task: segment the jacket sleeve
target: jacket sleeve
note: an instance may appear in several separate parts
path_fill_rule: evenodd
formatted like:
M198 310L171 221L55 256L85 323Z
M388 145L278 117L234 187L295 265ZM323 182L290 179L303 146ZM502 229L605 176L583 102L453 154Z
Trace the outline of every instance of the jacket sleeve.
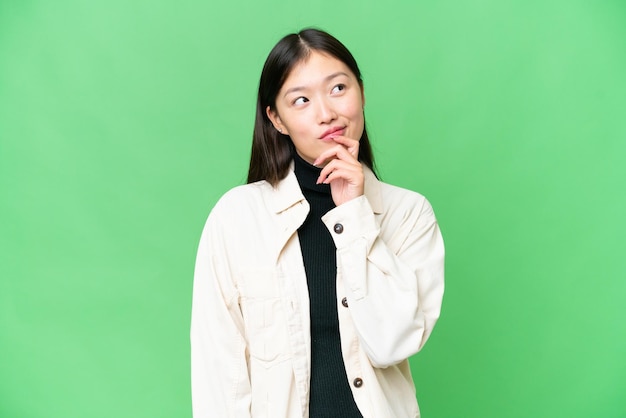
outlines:
M239 298L238 292L232 278L224 248L222 228L212 212L202 233L197 255L194 278L190 337L191 341L191 376L193 418L230 417L250 417L250 384L248 376L246 343L244 337L244 324L238 302Z
M404 212L390 214L400 218L387 223L392 224L395 230L382 234L367 198L362 195L328 212L323 219L336 244L338 271L342 276L350 312L361 344L374 367L385 368L403 361L420 350L428 338L440 313L444 287L444 250L443 241L431 206L423 197L410 204ZM392 247L382 239L383 235L393 242Z

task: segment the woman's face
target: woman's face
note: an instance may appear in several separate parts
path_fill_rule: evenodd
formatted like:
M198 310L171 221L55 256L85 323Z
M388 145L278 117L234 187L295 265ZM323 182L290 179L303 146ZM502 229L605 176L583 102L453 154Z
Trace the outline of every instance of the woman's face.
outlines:
M332 138L340 135L353 139L359 140L364 130L364 117L363 113L364 95L357 78L343 62L329 55L314 51L306 59L295 66L285 81L276 98L276 107L273 111L268 106L266 111L275 128L282 130L283 134L289 135L299 155L312 164L323 151L336 145Z

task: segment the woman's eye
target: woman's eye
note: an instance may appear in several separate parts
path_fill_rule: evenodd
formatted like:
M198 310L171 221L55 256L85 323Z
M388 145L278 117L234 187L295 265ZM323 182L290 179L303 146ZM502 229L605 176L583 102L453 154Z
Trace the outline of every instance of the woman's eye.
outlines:
M306 97L297 97L299 98L295 99L293 103L296 105L300 105L305 103L309 101L308 100Z
M339 84L335 86L332 91L333 93L337 93L342 91L345 90L346 86L343 84Z

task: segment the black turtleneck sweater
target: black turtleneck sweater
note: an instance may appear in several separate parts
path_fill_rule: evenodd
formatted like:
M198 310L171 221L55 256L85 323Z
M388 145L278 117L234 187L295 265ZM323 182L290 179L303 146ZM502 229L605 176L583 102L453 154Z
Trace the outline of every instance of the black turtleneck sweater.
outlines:
M336 248L330 233L321 220L322 216L335 207L328 184L315 184L321 169L310 164L294 153L294 161L295 173L304 196L310 205L310 211L302 226L297 230L307 279L310 302L311 348L310 418L362 418L353 398L342 357L337 308L336 279Z

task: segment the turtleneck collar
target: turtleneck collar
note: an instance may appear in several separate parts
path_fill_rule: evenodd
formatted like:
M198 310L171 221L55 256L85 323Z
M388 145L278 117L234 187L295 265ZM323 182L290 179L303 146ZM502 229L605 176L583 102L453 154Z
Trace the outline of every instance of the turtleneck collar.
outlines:
M323 168L314 166L306 161L295 152L293 152L294 170L296 176L301 189L305 195L307 191L326 194L330 194L330 185L326 184L315 184L318 178L322 169Z

